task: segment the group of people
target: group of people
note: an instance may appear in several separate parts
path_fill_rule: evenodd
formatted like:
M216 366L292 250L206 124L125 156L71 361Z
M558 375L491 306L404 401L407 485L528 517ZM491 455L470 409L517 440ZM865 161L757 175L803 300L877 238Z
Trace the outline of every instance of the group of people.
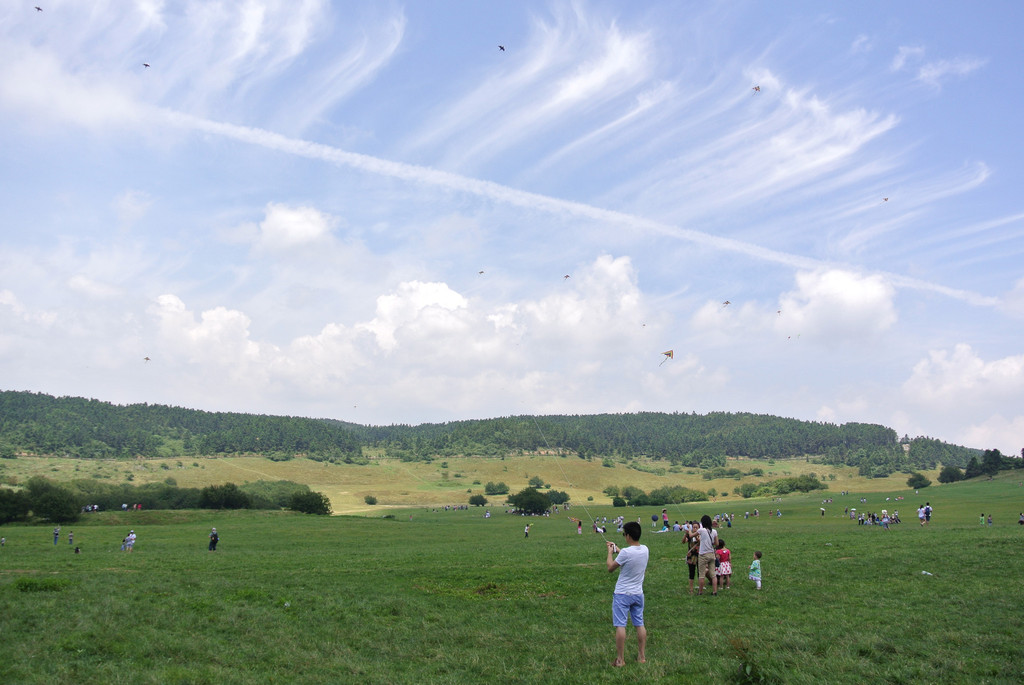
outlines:
M637 631L639 663L646 662L645 652L647 635L643 617L644 609L643 581L649 557L649 548L639 543L643 529L639 522L630 521L621 526L626 545L620 549L613 541L606 541L607 556L606 565L609 572L619 571L612 602L612 614L615 631L616 657L612 665L618 668L625 665L624 654L627 624L631 621ZM731 553L718 535L710 516L703 515L699 526L691 527L688 522L683 541L687 549L686 559L690 575L690 592L693 593L693 581L699 572L698 594L704 594L705 579L710 580L712 595L717 595L719 587L731 587ZM756 589L761 590L761 552L756 550L747 577L755 583Z

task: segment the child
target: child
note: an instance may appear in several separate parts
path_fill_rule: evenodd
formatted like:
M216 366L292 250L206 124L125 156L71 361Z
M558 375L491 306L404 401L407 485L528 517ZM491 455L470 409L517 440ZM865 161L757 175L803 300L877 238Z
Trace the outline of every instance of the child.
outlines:
M727 590L731 585L731 552L725 546L723 538L719 538L717 544L716 555L719 562L716 572L718 579L718 587L721 589L724 585Z
M757 591L761 589L761 564L760 562L762 555L761 551L754 551L754 559L750 567L748 579L755 581Z
M643 529L638 523L630 522L624 525L625 547L621 550L611 541L606 541L607 553L607 568L610 573L621 568L614 591L612 609L615 631L616 657L613 667L625 666L624 655L627 619L631 619L637 633L638 645L638 662L645 663L646 630L643 617L644 606L643 583L645 572L649 557L649 549L638 542Z

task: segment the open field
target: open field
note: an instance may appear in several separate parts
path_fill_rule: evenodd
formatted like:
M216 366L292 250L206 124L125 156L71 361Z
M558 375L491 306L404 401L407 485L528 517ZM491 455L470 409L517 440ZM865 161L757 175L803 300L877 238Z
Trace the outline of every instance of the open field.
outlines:
M137 484L162 481L171 477L180 487L198 487L229 482L238 484L260 480L287 480L302 483L329 496L336 513L365 513L373 510L363 500L368 493L377 497L380 506L431 506L466 503L471 494L483 494L486 482L506 482L513 493L527 486L530 477L539 476L554 489L568 492L575 503L592 497L595 504L610 504L610 498L602 492L608 485L633 485L648 491L668 485L680 485L705 491L711 488L727 492L744 482L761 482L786 476L797 476L812 472L836 479L828 482L830 492L853 490L864 492L905 490L906 474L896 473L885 479L861 478L854 467L820 465L802 459L774 460L729 459L727 466L746 472L756 467L764 470L764 477L703 479L699 469L682 467L672 468L664 461L636 460L642 471L617 462L613 468L603 467L600 459L589 460L547 455L527 455L507 458L454 457L427 462L404 462L393 459L374 459L367 465L333 464L301 458L277 462L258 456L241 457L104 460L23 457L0 461L0 482L20 483L37 474L59 482L80 478L95 478ZM923 471L937 486L937 471Z
M743 510L775 508L769 500L740 500L670 507L672 519L731 510L737 514L736 526L721 531L733 553L735 587L716 596L690 597L679 535L643 533L652 555L647 577L648 664L609 669L614 652L609 610L614 577L604 570L603 540L589 531L580 537L565 516L535 517L529 539L523 538L524 519L495 510L487 520L479 509L451 512L410 509L374 510L374 517L312 517L283 512L113 512L94 514L63 530L58 546L52 545L52 526L10 525L0 528L8 543L0 552L0 683L249 683L253 682L454 683L737 682L740 665L750 665L751 682L820 683L1017 683L1024 679L1023 612L1024 527L1015 522L1024 502L1019 473L923 490L920 497L884 502L907 491L840 494L820 517L821 495L784 497L782 518L742 519ZM906 522L892 530L856 525L841 514L846 505L869 511L899 508ZM572 515L639 517L647 523L654 509L618 509L592 503L573 506ZM744 575L754 549L764 551L765 590L756 593ZM936 515L927 529L912 521L918 499L931 501ZM140 537L134 554L119 552L119 541L131 526ZM206 534L214 524L222 534L219 551L206 552ZM65 537L71 528L84 553L73 555ZM978 526L981 512L994 514L994 527ZM636 648L631 629L626 656Z

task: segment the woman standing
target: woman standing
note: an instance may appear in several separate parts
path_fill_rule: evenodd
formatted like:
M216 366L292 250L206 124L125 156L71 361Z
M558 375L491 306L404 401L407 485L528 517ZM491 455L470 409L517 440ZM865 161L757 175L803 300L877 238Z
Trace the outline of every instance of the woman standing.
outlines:
M713 530L711 517L705 514L701 518L701 527L698 532L699 538L698 561L698 595L703 594L705 578L710 580L713 596L717 596L717 580L715 572L715 549L717 541L717 533Z

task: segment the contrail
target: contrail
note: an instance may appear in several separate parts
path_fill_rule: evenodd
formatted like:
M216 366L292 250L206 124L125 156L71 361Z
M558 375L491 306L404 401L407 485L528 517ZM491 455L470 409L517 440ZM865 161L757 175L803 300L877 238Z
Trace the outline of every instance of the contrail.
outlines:
M650 232L799 269L846 268L850 266L782 252L751 243L670 225L621 212L516 189L496 183L472 178L423 166L390 161L313 142L289 137L262 129L214 121L178 112L161 110L160 114L172 124L179 127L208 133L311 159L323 161L379 175L462 192L509 205L556 214L576 216ZM979 306L997 306L1000 299L887 272L876 272L886 276L896 287L933 292Z

